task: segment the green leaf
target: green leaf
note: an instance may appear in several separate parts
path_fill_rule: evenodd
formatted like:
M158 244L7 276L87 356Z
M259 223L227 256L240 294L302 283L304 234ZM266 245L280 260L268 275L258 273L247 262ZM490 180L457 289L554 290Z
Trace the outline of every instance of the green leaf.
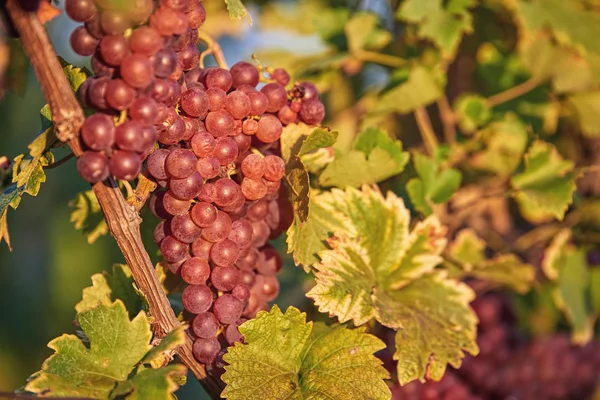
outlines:
M390 391L383 380L389 376L373 353L385 348L385 344L362 329L348 329L343 326L329 327L321 323L305 322L306 315L292 306L283 314L276 305L268 312L259 312L256 318L241 325L239 329L243 336L245 344L237 343L223 357L227 364L222 379L227 385L222 393L222 397L230 400L295 399L322 398L333 399L390 399Z
M42 369L26 386L25 390L38 394L50 395L55 397L76 396L99 398L108 398L111 391L117 382L126 381L130 373L135 366L150 349L149 343L151 338L150 326L147 318L142 311L131 322L122 302L118 301L109 306L104 305L78 313L77 319L83 331L90 340L90 348L86 347L76 335L64 335L51 341L48 345L55 353L43 363Z
M412 203L416 209L425 215L430 215L432 212L431 204L443 204L449 200L460 186L462 178L462 174L456 169L444 167L439 161L434 158L430 158L416 151L413 156L413 161L419 178L413 178L407 183L406 188Z
M112 275L105 271L92 275L92 286L83 289L82 300L74 307L78 313L102 305L109 306L118 299L122 301L132 317L141 309L141 301L134 289L134 281L130 270L128 266L124 264L114 264L112 270Z
M508 177L514 173L520 163L527 146L528 138L527 130L524 124L518 119L508 115L503 121L496 121L488 125L485 129L478 131L475 137L477 141L485 146L485 149L472 155L469 162L473 168L484 171L503 177Z
M522 206L534 207L544 212L551 213L557 220L562 220L567 209L571 203L573 193L576 188L575 183L576 174L573 172L574 166L573 162L562 158L554 146L546 142L538 140L531 145L525 156L525 167L522 173L514 176L511 180L512 187L517 191L515 195L516 201Z
M252 25L252 20L251 16L246 8L243 4L241 0L225 0L226 5L229 12L230 18L240 20L244 18L247 18L249 24Z
M344 187L349 186L357 187L366 184L377 183L402 172L409 159L409 153L402 151L402 143L389 137L383 130L372 128L363 132L358 136L353 149L348 153L338 157L325 168L319 178L319 183L324 186Z
M73 91L76 92L79 88L91 74L87 69L73 66L73 65L68 64L62 69L67 79L68 80Z
M176 377L185 376L186 372L186 368L180 364L174 364L158 369L142 369L127 382L127 386L131 389L125 400L172 400L174 392L180 388L176 381Z
M70 219L76 229L81 230L83 234L87 236L88 243L94 243L100 237L108 234L108 227L101 208L95 194L91 189L77 194L76 198L69 202L69 206L74 207Z
M592 340L594 323L596 316L592 304L590 289L590 275L588 269L586 253L583 249L577 248L569 243L571 236L571 230L565 229L558 234L546 250L542 264L542 268L546 276L554 282L553 297L555 304L566 316L572 327L572 341L579 344L584 344Z
M378 311L380 323L396 329L394 359L398 360L398 380L402 385L417 379L423 381L427 379L440 380L445 372L447 364L459 369L465 350L476 356L479 350L475 341L477 317L469 308L468 303L474 299L474 293L464 284L447 279L443 271L439 271L424 276L412 282L401 290L390 292L375 287L373 295L373 302Z
M473 94L467 94L459 97L454 104L454 112L460 128L462 132L468 134L474 132L479 127L487 123L491 117L491 111L487 103L486 99L479 95Z
M487 260L485 255L486 243L472 230L467 228L460 231L452 244L449 248L449 253L451 257L452 261L458 261L463 270L461 275L470 277L509 287L518 292L524 293L530 290L535 280L535 267L529 264L523 263L515 254L502 254Z
M8 232L7 215L8 211L6 208L4 211L0 212L0 242L5 241L10 251L12 251L12 247L10 241L9 230Z
M430 15L442 9L442 0L407 0L402 2L396 13L396 17L403 20L415 23L420 23Z
M408 80L386 91L381 95L373 109L373 113L379 113L396 112L404 114L414 111L416 108L428 105L443 96L442 90L436 79L431 71L421 66L417 66L411 70Z
M353 14L346 24L345 29L349 51L354 54L359 54L363 50L379 50L387 45L391 40L392 36L390 32L379 27L379 19L376 14L364 12L360 12Z
M344 216L335 209L333 197L327 192L317 194L311 192L310 201L310 212L307 220L302 222L298 216L295 216L294 222L287 232L288 253L292 254L295 264L303 266L306 272L310 272L312 265L318 261L317 253L327 248L326 247L325 240L330 232L336 231L339 229L345 229L344 224Z
M442 262L441 253L446 245L445 230L434 216L418 223L409 231L410 216L402 200L391 192L385 197L379 192L366 186L361 191L351 188L344 190L333 189L331 193L334 208L345 216L347 226L345 230L334 231L328 243L331 248L319 252L320 261L314 265L316 285L307 293L321 312L336 316L342 322L352 320L355 325L361 325L373 318L386 326L399 330L397 346L404 348L399 369L403 383L416 379L424 379L426 370L442 371L446 364L459 365L463 350L476 354L475 331L476 317L467 304L474 294L467 286L434 271L435 267ZM428 314L440 309L442 302L447 308L434 315ZM436 300L425 304L419 296ZM437 380L442 376L436 372L430 376ZM403 308L404 303L409 304L408 311ZM423 327L419 324L432 324Z
M600 136L600 91L587 92L574 94L568 97L567 103L573 108L580 128L583 134L589 137L595 138Z
M186 340L186 326L181 325L168 333L166 336L161 339L159 344L152 348L143 359L141 363L148 363L158 361L156 360L162 361L166 359L165 354L166 353L172 352L180 346L184 344Z

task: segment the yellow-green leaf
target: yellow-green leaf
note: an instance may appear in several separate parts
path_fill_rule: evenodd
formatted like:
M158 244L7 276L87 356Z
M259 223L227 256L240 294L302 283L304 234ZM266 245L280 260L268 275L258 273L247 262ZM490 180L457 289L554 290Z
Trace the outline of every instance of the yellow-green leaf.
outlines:
M100 237L108 234L108 227L101 208L95 194L91 189L77 194L76 198L69 202L69 206L74 207L70 219L76 229L81 230L83 234L87 236L88 243L94 243Z
M382 93L373 109L373 113L378 113L397 112L401 114L405 114L411 112L419 107L425 106L439 99L443 94L442 89L431 71L421 66L417 66L410 71L408 79L404 82Z
M227 9L231 18L234 19L240 20L244 18L247 18L249 24L252 25L252 19L250 14L246 8L243 4L241 0L225 0L226 6L227 4Z
M244 344L236 343L223 358L228 364L222 379L227 385L221 397L231 400L295 399L324 398L335 400L360 399L390 399L390 391L383 380L389 376L373 353L386 347L377 337L364 333L364 329L348 329L343 326L329 327L322 323L306 322L306 315L292 306L283 314L276 305L270 312L260 312L256 318L241 325L239 329L244 337Z

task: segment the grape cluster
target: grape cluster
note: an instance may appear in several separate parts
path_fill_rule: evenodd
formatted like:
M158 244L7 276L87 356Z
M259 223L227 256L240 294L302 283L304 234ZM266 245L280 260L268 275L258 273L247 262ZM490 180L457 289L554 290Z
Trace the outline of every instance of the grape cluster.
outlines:
M276 275L282 268L282 258L268 241L279 236L292 223L293 213L286 186L281 184L285 171L279 141L284 125L300 122L316 126L324 117L324 108L315 86L305 81L290 85L290 76L285 70L257 67L247 62L239 62L229 69L199 66L198 29L207 17L199 0L162 0L155 6L154 0L66 0L66 11L71 18L84 23L71 36L72 47L80 55L91 55L94 74L82 86L80 94L84 103L95 111L84 123L80 136L87 151L78 159L78 169L83 178L93 183L105 179L109 174L123 180L133 180L144 169L143 173L159 185L149 201L151 212L161 220L154 230L154 239L160 249L164 265L186 283L182 296L182 303L194 337L193 353L199 362L214 364L228 345L242 339L238 326L264 308L280 293Z
M141 171L143 161L154 147L157 137L184 133L191 136L196 125L178 116L175 110L181 94L180 79L184 71L196 68L200 55L196 44L198 28L204 23L206 13L199 0L160 0L157 8L154 0L66 0L65 5L66 13L74 20L83 23L72 32L70 39L71 46L76 53L83 56L91 56L91 67L94 75L88 78L80 88L80 96L83 103L95 112L84 121L80 135L84 152L77 162L78 173L86 180L93 183L106 179L110 174L121 180L134 180Z

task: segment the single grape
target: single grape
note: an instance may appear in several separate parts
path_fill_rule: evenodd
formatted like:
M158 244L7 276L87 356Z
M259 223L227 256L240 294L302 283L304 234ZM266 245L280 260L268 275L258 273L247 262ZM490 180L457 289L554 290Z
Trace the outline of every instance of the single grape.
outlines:
M200 52L197 46L194 42L185 47L181 52L177 53L177 57L180 64L183 70L184 71L188 71L194 69L198 65L200 58Z
M192 219L197 226L202 227L207 227L211 225L216 219L217 215L217 211L215 207L211 204L206 202L197 202L193 207L190 214Z
M238 155L238 147L236 143L232 138L228 137L220 137L216 139L215 145L215 149L213 152L213 156L218 160L219 164L224 166L234 162Z
M197 157L201 158L210 156L213 152L216 144L215 140L213 136L206 132L199 132L192 136L190 143L192 150Z
M258 116L263 114L266 112L269 105L269 101L266 95L261 92L255 91L247 93L249 99L251 103L250 115Z
M162 36L179 35L185 33L187 26L187 19L184 13L179 11L174 10L168 7L160 6L153 14L150 19L150 26L158 31Z
M153 232L153 237L154 241L158 246L166 236L170 235L170 225L169 221L161 220L156 226Z
M225 103L227 96L226 92L219 88L214 87L207 89L206 93L208 97L209 103L208 107L210 111L220 111L225 107Z
M230 217L224 212L218 212L214 222L209 226L203 229L202 236L204 239L214 243L226 239L231 231L232 223Z
M234 265L239 255L239 247L237 243L227 239L226 239L221 241L214 244L211 249L210 256L211 260L215 265L220 266L230 266Z
M92 184L106 179L109 175L108 162L107 158L103 153L92 151L85 151L77 160L77 170L81 177Z
M244 219L240 219L232 222L232 229L228 237L231 240L238 244L239 248L245 248L249 246L252 242L253 236L253 229L251 224L248 220Z
M140 153L144 151L140 146L142 143L142 126L138 122L131 120L127 120L117 127L116 131L115 140L116 145L122 150L132 151Z
M250 154L245 157L241 165L241 170L245 177L256 180L262 178L265 173L266 167L266 163L260 155L256 154ZM271 155L267 157L272 157Z
M215 316L221 323L225 324L229 324L233 323L240 318L243 311L244 307L243 303L238 300L230 294L225 294L217 299L214 303L213 312Z
M230 72L232 79L233 87L237 88L242 85L248 85L254 87L258 84L259 80L259 75L258 71L255 66L245 61L242 61L235 64L231 67Z
M90 33L84 26L79 26L70 34L70 44L75 53L82 56L91 56L96 50L100 41L92 35Z
M155 55L152 58L152 64L154 69L154 73L156 77L161 78L166 78L170 76L175 70L177 66L177 56L175 52L170 49L163 48L157 51Z
M289 83L290 79L290 77L286 70L281 68L276 68L278 69L274 69L270 76L278 83L283 86L285 86Z
M253 222L264 220L267 216L269 212L269 202L263 199L261 199L251 204L248 208L247 213L247 218L251 221L255 221Z
M264 158L264 162L265 168L264 178L271 181L280 181L285 174L285 164L282 158L273 155L269 155Z
M270 245L268 245L261 248L260 253L259 259L257 263L256 267L259 273L263 275L272 276L276 275L282 268L283 264L283 261L277 250Z
M131 21L136 24L140 24L146 21L150 16L154 10L154 0L130 0L125 4L129 4L127 14Z
M240 256L237 261L236 264L239 269L243 271L252 271L254 270L260 254L258 250L254 247L249 247L246 253ZM247 281L242 281L245 283Z
M197 162L197 167L196 165L197 170L204 179L211 179L219 175L220 169L220 165L218 160L214 157L206 157L204 158L199 158Z
M169 179L165 169L165 161L170 152L169 150L165 149L159 149L150 154L147 160L147 165L148 171L155 179L164 180Z
M93 55L90 60L91 69L96 77L113 77L116 73L116 69L106 64L102 59L98 50Z
M188 115L195 117L199 117L204 115L207 113L209 100L206 92L196 88L192 88L185 91L181 94L180 102L180 106L183 111Z
M315 98L311 100L303 102L302 107L298 115L301 120L307 124L312 125L316 125L321 123L325 115L325 109L323 103L319 100Z
M269 238L270 234L270 228L265 221L259 221L257 222L252 222L253 232L253 238L252 245L255 247L260 247L264 246L267 242Z
M165 161L165 167L166 171L170 176L181 179L186 178L193 174L196 170L197 158L191 150L183 149L175 149L170 152Z
M198 314L207 311L211 306L213 302L213 294L210 288L203 284L198 285L189 285L183 290L182 299L183 307L188 311L194 314Z
M164 208L164 199L165 191L155 191L150 198L149 206L150 210L155 217L163 220L172 217Z
M106 88L106 92L105 96L106 100L109 106L116 110L120 111L126 109L132 104L136 94L135 90L121 79L112 79L108 84Z
M196 170L193 174L186 178L178 179L172 177L169 181L169 185L172 192L174 196L182 200L191 200L195 198L200 192L202 188L203 184L203 179L199 173Z
M242 181L241 185L241 189L246 199L251 200L258 200L264 197L267 193L267 189L265 185L262 180L255 180L245 177Z
M212 269L210 280L213 286L218 290L225 291L229 291L233 289L239 282L239 270L232 266L218 266ZM211 257L215 247L219 243L215 243L211 249Z
M115 138L115 131L116 131L114 123L112 119L108 114L97 113L88 117L85 121L81 129L81 137L86 146L93 150L97 151L110 149L113 146Z
M122 12L110 10L104 10L100 15L100 24L103 31L106 35L118 35L122 34L131 27L132 23L126 15Z
M231 88L232 84L232 77L229 71L219 68L214 68L207 72L205 79L206 85L207 88L216 87L221 89L226 92Z
M281 186L281 180L272 181L265 179L263 179L263 183L264 183L267 189L267 195L269 194L273 194L278 192Z
M277 141L280 137L284 128L278 118L272 115L268 114L263 114L258 122L258 125L256 135L257 139L264 143L271 143Z
M180 142L183 138L185 134L186 125L182 117L181 117L175 113L173 122L169 125L166 125L163 121L163 126L159 128L158 135L158 140L161 144L170 145L174 145ZM169 120L169 117L167 117L167 124ZM173 110L171 107L167 110Z
M192 243L192 254L196 257L198 257L204 260L209 260L210 256L210 250L214 243L204 240L203 238L199 238Z
M243 303L247 302L250 296L250 291L247 285L243 284L238 284L232 289L231 294L237 299Z
M238 154L242 154L246 152L250 149L252 142L252 140L250 136L244 135L237 135L232 137L232 139L236 142L238 149Z
M206 13L205 9L201 3L196 3L187 13L188 21L190 28L195 29L195 30L201 27L204 23L206 19Z
M160 244L160 249L163 257L166 261L174 263L179 261L185 258L188 253L189 249L189 245L179 241L170 235L165 237L164 237Z
M228 135L233 132L235 123L233 118L230 113L224 110L219 111L212 111L207 114L205 122L206 127L207 131L215 137L224 137Z
M201 228L196 225L192 220L188 212L184 214L177 215L172 218L170 225L173 237L181 242L190 244L200 237L201 232Z
M270 83L261 88L261 92L266 96L268 100L267 112L276 112L285 105L287 104L287 93L284 87L278 83Z
M129 54L129 49L127 39L121 35L110 35L102 38L99 45L99 50L103 61L107 64L113 67L116 67L120 65L125 57Z
M143 88L149 86L152 82L154 78L154 70L152 64L148 58L140 54L128 54L123 60L120 66L120 73L123 80L131 86L135 88Z
M213 337L212 338L206 339L199 338L194 341L193 348L193 353L195 358L200 362L204 364L210 364L214 363L221 349L221 346L217 338Z
M232 345L237 342L243 342L243 335L239 332L238 328L242 323L246 321L246 319L241 319L229 325L228 325L224 332L224 336L228 344Z
M164 41L160 34L154 29L148 26L141 26L133 31L129 39L129 47L132 52L141 54L147 56L151 56L157 53L164 45Z
M243 123L242 128L242 132L246 135L250 136L256 134L256 133L258 129L258 121L257 121L253 119L246 119Z
M216 336L219 327L219 323L215 317L212 312L205 312L197 314L192 323L192 329L194 333L197 337L207 339Z
M282 125L288 125L297 122L297 112L294 112L290 106L286 105L285 105L278 111L277 116L280 121L281 121Z
M259 273L256 277L256 281L254 285L260 296L264 298L267 302L272 301L276 298L279 293L279 282L275 276L266 276Z
M77 22L84 22L91 18L96 14L97 10L93 0L65 0L65 11L68 16L72 19Z
M197 285L206 283L210 275L211 270L207 260L196 256L189 259L182 265L180 273L182 278L187 284L192 285Z
M152 124L154 121L158 112L158 108L157 104L151 97L145 96L138 96L129 107L128 114L131 119L137 121L142 124Z
M250 113L251 107L251 102L249 98L245 93L239 91L235 91L228 94L225 102L225 106L226 110L230 113L232 117L239 120L245 117Z
M166 212L172 216L186 214L191 206L191 202L187 200L181 200L176 197L171 191L168 191L164 194L162 204Z
M236 182L231 179L227 178L221 178L213 183L213 197L214 203L221 207L229 205L235 201L239 195L240 190L239 186Z
M141 172L142 162L140 155L131 151L117 150L112 153L109 163L109 168L111 175L115 176L119 180L125 180L129 181L135 179L139 174Z

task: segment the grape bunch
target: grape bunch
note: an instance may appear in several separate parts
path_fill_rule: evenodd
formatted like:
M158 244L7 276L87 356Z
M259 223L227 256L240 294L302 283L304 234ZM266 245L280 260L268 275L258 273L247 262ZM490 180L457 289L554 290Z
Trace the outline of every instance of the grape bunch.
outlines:
M120 180L134 180L141 171L143 161L154 147L158 136L184 132L191 137L195 125L178 116L174 107L178 104L181 93L180 79L184 71L196 68L200 55L196 44L198 29L204 22L206 14L202 4L197 0L161 0L156 7L154 0L66 0L65 5L66 14L74 20L83 23L74 30L70 37L71 46L76 53L83 56L91 56L91 67L94 74L83 83L79 90L81 101L94 112L86 118L80 133L84 154L77 160L78 173L87 181L93 183L106 179L110 174Z

